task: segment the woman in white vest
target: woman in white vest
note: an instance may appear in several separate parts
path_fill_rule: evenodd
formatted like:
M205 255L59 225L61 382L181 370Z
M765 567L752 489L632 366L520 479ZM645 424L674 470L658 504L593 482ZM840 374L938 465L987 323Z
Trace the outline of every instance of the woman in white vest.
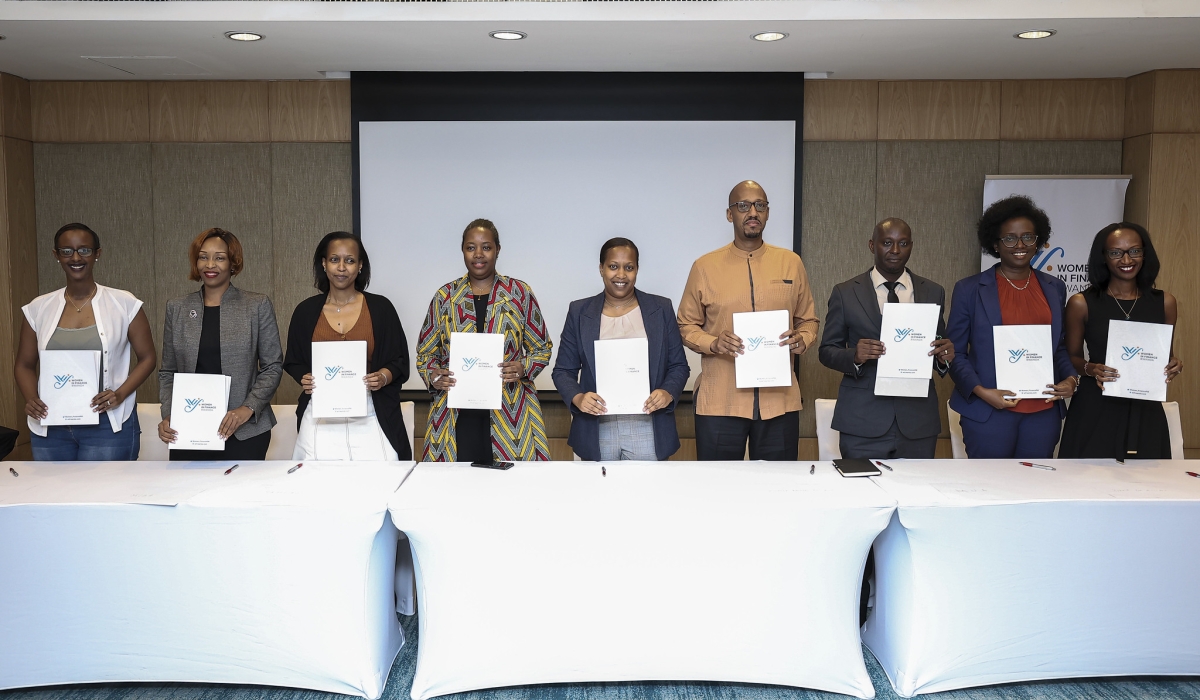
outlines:
M137 460L141 435L136 410L136 389L149 377L157 363L150 327L140 301L127 291L97 285L93 273L101 252L99 236L83 223L70 223L55 233L53 254L66 275L66 287L38 297L22 308L24 316L14 374L19 388L26 399L25 409L31 434L33 459L44 461L98 461ZM91 350L100 352L99 391L90 402L91 411L102 414L98 424L42 425L42 420L48 416L47 398L39 395L39 356L47 350ZM138 361L130 368L131 348Z

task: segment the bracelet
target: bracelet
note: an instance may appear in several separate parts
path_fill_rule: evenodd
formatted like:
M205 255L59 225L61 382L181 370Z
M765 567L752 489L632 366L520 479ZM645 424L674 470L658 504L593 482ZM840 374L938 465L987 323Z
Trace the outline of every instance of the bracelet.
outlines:
M1092 375L1087 372L1087 367L1092 363L1085 362L1082 373L1084 376L1093 377L1095 376L1093 375Z

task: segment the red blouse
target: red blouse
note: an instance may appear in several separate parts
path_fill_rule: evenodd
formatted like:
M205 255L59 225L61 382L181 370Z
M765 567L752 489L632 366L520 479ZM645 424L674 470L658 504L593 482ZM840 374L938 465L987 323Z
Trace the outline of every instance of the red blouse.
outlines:
M1052 325L1051 309L1036 276L1032 270L1027 280L1028 285L1018 282L1009 283L998 268L996 272L999 301L1003 325ZM1018 413L1033 413L1054 408L1054 403L1047 403L1042 399L1026 399L1018 401L1015 407L1009 410Z

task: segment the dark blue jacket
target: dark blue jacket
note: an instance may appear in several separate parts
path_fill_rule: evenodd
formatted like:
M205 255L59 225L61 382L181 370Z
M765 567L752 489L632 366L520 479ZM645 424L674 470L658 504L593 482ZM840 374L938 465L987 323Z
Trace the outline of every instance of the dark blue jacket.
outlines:
M949 406L960 414L978 422L986 422L996 410L972 393L974 387L996 388L996 375L994 353L993 326L1003 325L999 301L996 276L997 264L987 270L959 281L954 287L947 331L955 347L955 357L949 371L956 388L949 401ZM1051 332L1054 345L1054 377L1056 382L1077 374L1066 350L1063 317L1067 297L1065 284L1056 277L1034 270L1051 311ZM1059 401L1057 407L1060 417L1065 414L1064 402Z
M595 461L600 459L598 417L580 411L571 401L577 394L596 391L594 342L599 339L604 297L602 293L593 297L577 300L571 303L560 339L556 361L552 373L554 384L571 411L573 417L568 443L581 459ZM664 388L673 398L671 405L652 413L656 456L662 461L675 453L680 446L673 412L690 373L672 303L667 298L635 290L647 335L651 391Z

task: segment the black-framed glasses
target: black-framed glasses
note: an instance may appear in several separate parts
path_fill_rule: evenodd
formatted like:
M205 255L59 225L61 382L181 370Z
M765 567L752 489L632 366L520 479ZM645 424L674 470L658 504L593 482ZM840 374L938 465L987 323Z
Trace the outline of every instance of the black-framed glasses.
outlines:
M1132 259L1141 259L1144 255L1144 249L1140 247L1136 247L1128 249L1105 249L1105 253L1108 259L1113 260L1119 260L1127 254Z
M1012 234L1005 235L998 240L1007 248L1012 248L1016 247L1018 240L1027 245L1035 245L1037 242L1037 235L1034 233L1024 233L1019 236Z
M81 257L90 257L96 251L90 247L86 247L72 248L66 247L56 249L57 254L62 258L71 258L77 251Z
M756 211L761 212L767 211L769 207L769 202L760 200L752 202L742 200L732 203L728 206L731 208L735 208L740 212L748 212L752 205Z

